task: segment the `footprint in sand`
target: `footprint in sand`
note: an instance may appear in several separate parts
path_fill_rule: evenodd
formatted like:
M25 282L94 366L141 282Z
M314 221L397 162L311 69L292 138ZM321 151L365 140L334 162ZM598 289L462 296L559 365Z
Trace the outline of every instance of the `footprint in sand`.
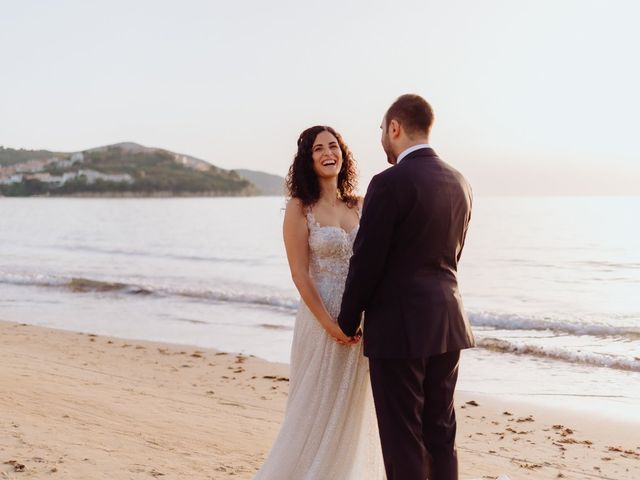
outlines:
M5 461L4 464L11 465L12 465L15 472L24 472L26 467L25 466L25 465L15 460L8 460L10 461Z
M518 423L530 422L534 422L535 421L533 416L532 415L528 415L530 416L518 418L516 421Z

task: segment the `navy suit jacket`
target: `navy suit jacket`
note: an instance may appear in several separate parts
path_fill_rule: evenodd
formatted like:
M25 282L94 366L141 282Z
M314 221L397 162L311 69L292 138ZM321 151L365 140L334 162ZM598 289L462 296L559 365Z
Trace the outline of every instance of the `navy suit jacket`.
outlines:
M410 153L396 165L374 176L366 193L359 230L355 240L338 321L346 335L354 335L364 314L363 333L364 355L374 358L423 358L474 346L474 338L465 313L457 282L457 270L471 215L472 197L471 188L462 174L441 160L430 147Z

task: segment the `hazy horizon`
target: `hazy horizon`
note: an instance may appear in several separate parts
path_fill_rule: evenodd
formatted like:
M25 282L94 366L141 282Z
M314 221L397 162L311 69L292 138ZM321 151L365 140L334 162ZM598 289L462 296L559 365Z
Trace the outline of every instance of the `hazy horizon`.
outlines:
M632 0L540 2L493 0L480 3L467 0L446 3L411 0L390 3L357 1L344 5L333 0L315 6L293 2L226 4L202 1L152 2L88 4L74 0L49 4L30 0L5 6L0 22L0 52L4 61L0 84L0 145L15 148L75 151L126 141L191 155L227 169L247 168L285 176L299 132L313 124L330 124L342 133L360 165L362 193L372 176L387 166L379 141L379 124L386 108L400 93L421 93L432 105L437 116L430 143L443 159L465 173L478 195L640 195L640 150L636 144L636 113L640 108L640 68L634 60L640 35L635 26L640 7Z

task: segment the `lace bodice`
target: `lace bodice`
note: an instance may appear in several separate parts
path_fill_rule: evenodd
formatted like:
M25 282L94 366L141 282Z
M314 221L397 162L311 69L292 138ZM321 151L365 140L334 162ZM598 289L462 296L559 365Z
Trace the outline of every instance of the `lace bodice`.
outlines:
M315 283L324 304L331 316L335 318L339 312L341 299L349 266L349 260L352 254L353 243L359 227L357 225L350 233L336 226L322 226L316 220L310 209L307 214L307 220L309 228L310 274Z
M353 242L359 226L357 224L350 233L340 227L330 226L321 226L315 219L313 213L309 210L307 217L309 228L310 266L310 271L313 277L319 279L327 275L336 278L345 278L348 270L349 260L352 254Z

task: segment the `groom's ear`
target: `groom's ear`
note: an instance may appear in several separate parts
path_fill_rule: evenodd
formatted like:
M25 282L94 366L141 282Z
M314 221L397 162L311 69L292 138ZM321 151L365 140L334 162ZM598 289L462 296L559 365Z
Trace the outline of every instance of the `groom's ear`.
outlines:
M397 119L393 119L389 122L388 133L391 138L398 138L400 134L400 130L401 130L400 124Z

